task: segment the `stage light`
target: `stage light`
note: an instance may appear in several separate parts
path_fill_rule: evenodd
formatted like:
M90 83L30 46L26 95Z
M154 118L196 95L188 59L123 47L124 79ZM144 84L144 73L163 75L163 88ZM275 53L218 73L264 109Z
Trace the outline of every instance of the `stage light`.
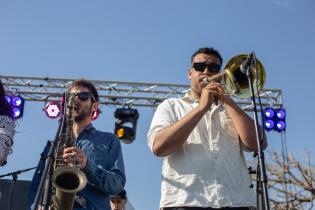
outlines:
M128 144L133 142L135 138L136 134L137 121L139 117L139 113L136 109L126 108L120 108L115 111L114 115L116 119L115 122L115 132L114 132L121 141Z
M11 95L5 95L5 98L8 103L10 106L12 111L12 115L14 119L17 119L22 117L23 116L24 108L24 101L25 101L23 97L19 96Z
M274 130L280 132L285 131L286 127L285 119L286 117L286 113L285 109L280 109L266 108L265 107L263 117L264 115L264 119L265 125L264 123L264 128L268 131Z
M45 113L49 118L54 119L60 116L61 112L61 106L58 102L54 101L47 103L44 108L45 109L43 109Z

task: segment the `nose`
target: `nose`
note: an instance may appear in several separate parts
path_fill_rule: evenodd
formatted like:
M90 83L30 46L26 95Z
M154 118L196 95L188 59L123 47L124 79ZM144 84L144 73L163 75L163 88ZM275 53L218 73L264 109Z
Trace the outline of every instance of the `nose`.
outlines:
M219 72L215 72L208 69L210 67L207 66L202 73L204 75L213 76L217 74Z
M76 95L74 99L74 103L76 106L80 105L81 101L79 97L77 96Z
M74 97L75 101L80 101L80 97L78 95L74 95L76 96Z
M202 72L203 76L204 74L209 75L211 74L209 71L207 65L204 70Z
M78 104L80 101L77 95L76 97L75 95L74 100L74 104Z

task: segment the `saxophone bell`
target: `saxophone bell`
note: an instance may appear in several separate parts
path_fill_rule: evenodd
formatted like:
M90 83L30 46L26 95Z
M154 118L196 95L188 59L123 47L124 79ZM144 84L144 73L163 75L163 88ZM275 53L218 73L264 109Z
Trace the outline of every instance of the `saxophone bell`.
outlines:
M57 168L54 172L53 179L53 184L55 188L55 194L53 198L52 197L53 202L52 209L61 210L72 210L74 202L75 194L80 191L86 186L87 182L86 176L85 175L82 171L77 168L73 166L65 166Z

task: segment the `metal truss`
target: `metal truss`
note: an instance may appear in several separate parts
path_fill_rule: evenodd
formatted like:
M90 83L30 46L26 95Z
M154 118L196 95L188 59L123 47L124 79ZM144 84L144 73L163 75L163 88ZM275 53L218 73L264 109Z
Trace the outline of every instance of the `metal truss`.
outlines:
M184 96L185 93L189 91L189 85L160 83L142 82L110 81L98 80L90 80L98 90L101 104L105 105L135 107L155 107L167 98ZM62 94L70 83L75 79L40 77L8 76L1 76L1 80L10 93L22 96L26 101L40 101L44 102L55 101L60 101ZM260 93L262 108L267 107L279 108L283 106L282 97L282 93L280 89L262 89ZM233 97L237 104L245 111L252 111L251 99L242 99L235 97ZM258 105L257 110L261 109Z

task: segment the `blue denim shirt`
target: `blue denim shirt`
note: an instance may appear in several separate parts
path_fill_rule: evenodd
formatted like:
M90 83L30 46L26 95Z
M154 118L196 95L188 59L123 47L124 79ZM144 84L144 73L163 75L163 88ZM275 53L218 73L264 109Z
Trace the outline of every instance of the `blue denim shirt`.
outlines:
M80 201L82 208L73 208L73 210L110 210L109 195L112 194L117 194L123 190L126 181L122 151L119 139L113 134L96 130L90 123L89 125L82 130L76 140L76 146L85 152L87 159L87 165L83 171L87 177L88 183L84 189L76 194L76 200ZM29 189L28 200L29 208L34 201L34 200L40 180L42 171L44 168L45 159L43 158L39 162L37 169L33 177L32 183ZM47 144L41 156L45 157L49 150L49 144Z

